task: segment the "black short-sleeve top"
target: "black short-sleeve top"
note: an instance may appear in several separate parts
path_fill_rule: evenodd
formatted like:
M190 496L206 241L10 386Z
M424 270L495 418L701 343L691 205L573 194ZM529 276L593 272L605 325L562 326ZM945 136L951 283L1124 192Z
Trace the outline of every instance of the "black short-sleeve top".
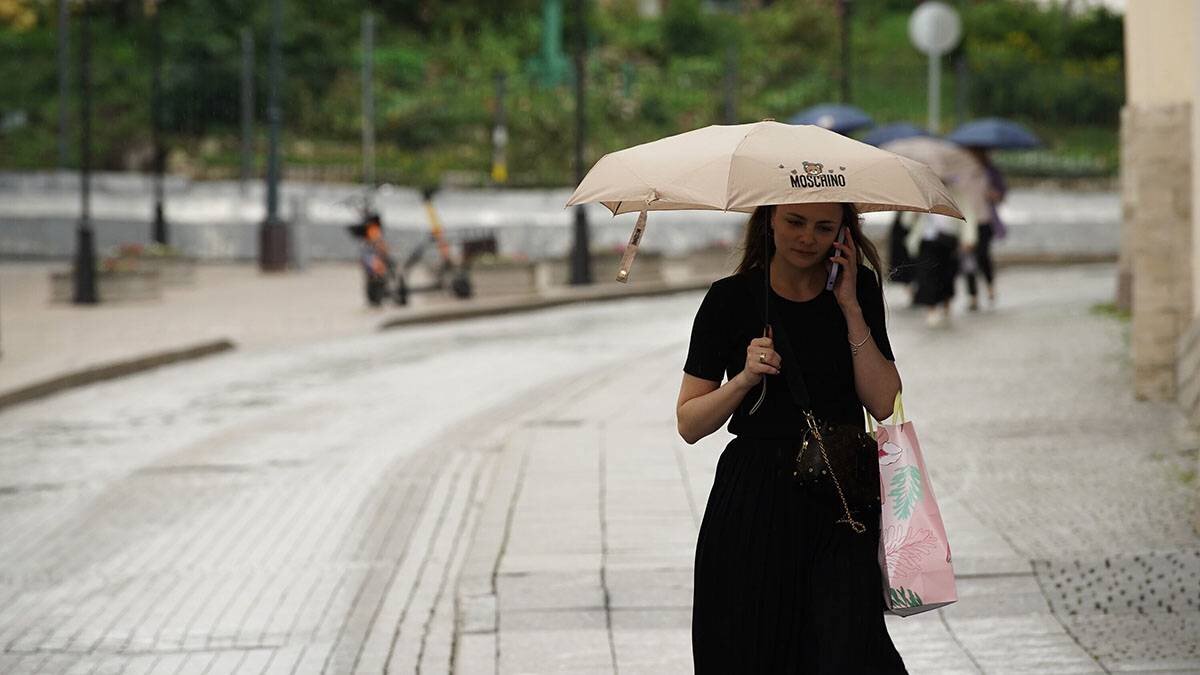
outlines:
M798 364L782 363L783 369L800 367L816 417L823 422L838 424L863 424L862 404L855 389L846 320L832 292L824 291L811 300L799 302L781 297L772 290L770 299L771 323L786 328ZM711 285L695 317L684 372L693 376L719 383L738 374L745 366L746 350L751 340L764 334L759 302L750 293L764 293L762 271L758 269L718 280ZM749 391L730 419L728 430L734 435L763 438L798 438L802 431L799 409L792 399L784 374L766 377L768 394L759 410L752 417L748 412L759 397L761 385ZM872 337L885 358L895 361L886 331L883 301L878 280L871 269L860 265L857 280L857 296Z

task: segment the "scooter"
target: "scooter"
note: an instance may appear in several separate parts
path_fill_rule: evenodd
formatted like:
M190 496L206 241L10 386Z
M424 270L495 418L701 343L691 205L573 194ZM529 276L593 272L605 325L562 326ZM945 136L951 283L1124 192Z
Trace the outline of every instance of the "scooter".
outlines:
M364 241L363 264L367 279L367 300L374 306L381 304L384 298L390 295L397 305L407 305L410 293L448 290L458 299L468 299L474 294L468 267L465 263L456 263L450 253L450 244L431 200L435 189L424 189L423 202L431 227L429 237L420 241L399 266L395 264L382 241L383 226L380 215L371 208L372 196L378 190L372 190L367 194L350 198L360 203L361 221L346 227L351 234ZM412 286L408 279L414 269L422 263L431 244L437 248L438 258L431 271L433 279L428 285ZM372 226L378 226L381 244L372 247L368 237Z

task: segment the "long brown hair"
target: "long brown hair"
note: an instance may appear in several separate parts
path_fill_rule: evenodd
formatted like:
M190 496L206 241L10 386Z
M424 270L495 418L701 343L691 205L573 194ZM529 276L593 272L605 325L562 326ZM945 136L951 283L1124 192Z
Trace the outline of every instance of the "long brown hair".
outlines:
M742 249L742 256L735 273L740 274L757 268L768 269L768 262L775 253L773 238L765 235L764 229L769 228L775 211L775 205L758 206L748 219ZM842 218L841 225L848 228L856 246L858 257L857 263L862 264L864 259L875 272L882 292L882 279L887 278L878 250L872 241L866 237L863 231L859 214L852 203L842 203Z

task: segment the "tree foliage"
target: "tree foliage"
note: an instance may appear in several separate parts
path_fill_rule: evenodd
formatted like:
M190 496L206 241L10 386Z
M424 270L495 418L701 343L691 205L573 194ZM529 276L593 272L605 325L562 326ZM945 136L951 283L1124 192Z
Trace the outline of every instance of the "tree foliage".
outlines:
M505 75L510 172L518 184L563 184L572 179L573 85L544 88L533 74L542 43L542 0L487 3L476 0L327 0L316 4L285 0L281 44L285 73L281 89L289 162L356 165L361 116L361 15L369 7L377 16L374 89L381 172L397 180L427 183L449 170L486 174L491 160L491 128L497 108L496 77ZM591 1L587 23L589 158L619 147L721 121L729 55L735 55L738 119L787 118L805 106L838 98L838 70L849 67L856 101L883 122L920 117L924 108L924 61L907 43L906 22L912 1L855 2L851 63L841 63L836 2L781 0L734 13L735 2L671 1L660 18L641 17L638 0ZM1123 98L1121 19L1099 8L1076 14L1015 0L962 3L966 37L959 53L970 66L970 113L1012 116L1035 125L1098 125L1112 129ZM271 3L230 0L159 0L164 49L164 119L171 144L203 164L236 166L243 29L254 37L255 119L265 122ZM0 0L0 119L24 120L16 132L0 124L0 161L8 167L52 167L59 105L54 2ZM110 168L136 167L149 137L152 36L146 0L92 0L94 108L100 165ZM73 9L71 120L77 119L79 7ZM565 0L562 44L568 58L578 44L573 1Z

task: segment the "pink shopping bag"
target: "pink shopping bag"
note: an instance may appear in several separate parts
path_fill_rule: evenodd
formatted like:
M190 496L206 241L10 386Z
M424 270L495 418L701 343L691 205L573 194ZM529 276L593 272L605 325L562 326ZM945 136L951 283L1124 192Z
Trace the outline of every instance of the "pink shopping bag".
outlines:
M913 424L905 420L902 401L898 393L891 424L882 424L874 430L878 446L882 495L881 533L878 552L887 611L900 616L908 616L949 605L957 600L951 553L945 529L927 472ZM869 426L875 426L868 414Z

